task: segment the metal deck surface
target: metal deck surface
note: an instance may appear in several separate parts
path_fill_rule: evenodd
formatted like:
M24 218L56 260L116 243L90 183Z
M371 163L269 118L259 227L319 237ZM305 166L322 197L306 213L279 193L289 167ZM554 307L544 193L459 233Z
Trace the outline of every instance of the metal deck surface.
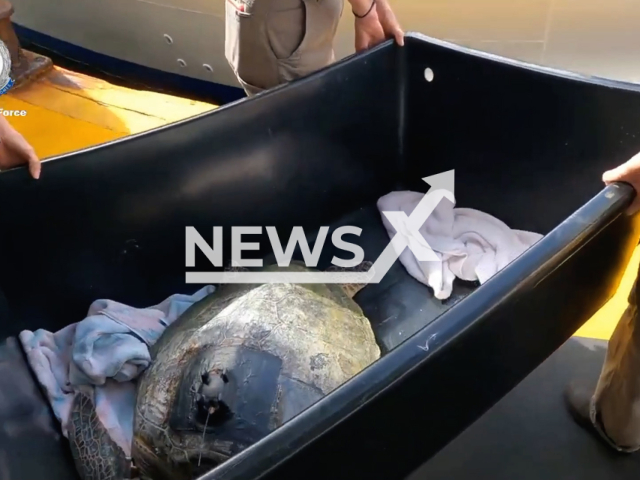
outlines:
M586 380L595 387L606 354L607 342L627 304L627 298L638 270L640 248L637 248L627 268L616 294L563 346L480 419L430 461L414 472L407 480L472 480L481 479L504 480L585 480L636 479L640 473L640 455L618 455L574 423L565 408L562 397L564 387L573 380Z
M475 480L480 479L503 480L584 480L637 479L640 472L640 455L619 455L605 446L574 423L564 407L561 393L567 383L574 379L587 379L596 384L606 350L606 341L574 337L570 340L506 397L429 462L412 474L407 480Z

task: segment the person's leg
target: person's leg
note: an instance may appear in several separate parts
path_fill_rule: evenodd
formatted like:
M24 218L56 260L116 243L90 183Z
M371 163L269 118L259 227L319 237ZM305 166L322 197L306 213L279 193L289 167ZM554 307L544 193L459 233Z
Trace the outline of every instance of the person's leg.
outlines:
M225 49L226 58L240 83L249 96L262 91L305 76L334 62L333 40L341 17L344 0L226 0Z
M588 390L583 386L575 385L568 388L565 395L570 411L578 422L595 432L612 447L621 452L633 452L640 449L640 322L638 322L638 303L640 284L637 277L628 300L628 307L621 317L609 342L605 362L595 392Z

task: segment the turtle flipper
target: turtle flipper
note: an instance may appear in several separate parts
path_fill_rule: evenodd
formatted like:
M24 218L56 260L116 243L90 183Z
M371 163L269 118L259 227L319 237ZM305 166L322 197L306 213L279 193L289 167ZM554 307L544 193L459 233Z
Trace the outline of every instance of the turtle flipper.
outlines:
M373 262L368 261L364 261L358 265L354 267L340 267L332 265L324 271L331 272L366 272L370 270L373 265ZM368 285L364 283L361 284L349 283L347 284L342 284L341 286L347 295L352 299L358 292Z
M101 422L96 411L93 401L88 394L77 392L74 398L70 413L70 419L68 431L70 445L76 468L82 480L129 480L130 474L129 463L123 451L111 438L107 430Z

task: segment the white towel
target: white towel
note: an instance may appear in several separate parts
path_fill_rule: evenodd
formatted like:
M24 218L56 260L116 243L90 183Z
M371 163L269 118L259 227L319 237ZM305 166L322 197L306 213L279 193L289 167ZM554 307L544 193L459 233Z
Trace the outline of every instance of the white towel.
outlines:
M443 301L451 295L455 277L468 281L478 281L482 284L514 260L544 236L540 234L512 229L501 221L490 215L473 209L463 208L454 208L454 203L444 197L433 212L419 230L424 239L441 260L419 262L409 248L405 248L398 258L410 275L433 289L435 297ZM381 197L377 203L378 211L404 211L408 217L423 197L424 193L408 191L396 191ZM385 216L381 214L384 225L391 239L397 232ZM408 239L408 229L402 227L399 233Z
M23 330L19 336L27 356L28 361L45 393L60 424L64 436L68 438L68 426L71 406L76 391L83 391L92 394L98 417L113 439L123 450L130 457L135 403L135 382L140 373L147 368L151 361L149 349L160 337L164 330L193 304L215 291L214 286L205 286L192 295L174 294L157 305L141 309L128 306L115 301L102 299L94 301L89 308L87 317L54 333L41 329L35 331Z

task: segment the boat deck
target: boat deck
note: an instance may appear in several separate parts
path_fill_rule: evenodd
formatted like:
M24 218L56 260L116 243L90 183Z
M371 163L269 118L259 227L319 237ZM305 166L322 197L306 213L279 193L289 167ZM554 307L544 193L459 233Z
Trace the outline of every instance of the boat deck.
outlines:
M567 383L577 378L596 382L606 351L606 341L574 337L480 419L430 461L410 476L407 480L472 480L481 479L504 480L584 480L637 479L640 471L640 457L636 455L620 455L605 446L574 423L566 412L562 400L562 391Z
M634 281L640 259L640 247L635 251L615 296L563 346L488 412L428 462L412 474L407 480L472 480L481 479L504 480L582 480L637 479L640 471L640 455L620 455L605 446L574 423L563 405L562 392L567 384L575 379L596 383L605 357L607 342L627 304L627 297Z

